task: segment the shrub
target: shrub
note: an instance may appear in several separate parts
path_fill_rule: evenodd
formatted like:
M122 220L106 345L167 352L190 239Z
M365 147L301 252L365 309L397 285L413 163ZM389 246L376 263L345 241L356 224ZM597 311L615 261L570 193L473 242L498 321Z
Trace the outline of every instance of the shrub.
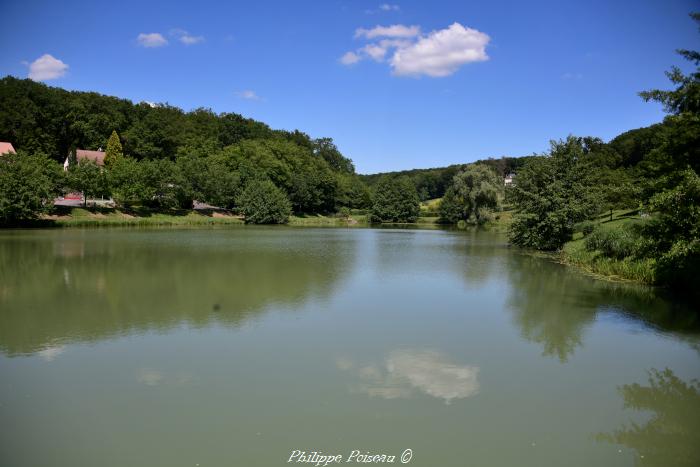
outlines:
M336 217L340 218L345 219L349 218L351 216L351 212L350 208L346 207L342 207L336 212Z
M291 205L286 195L269 180L259 181L254 180L248 184L241 196L239 204L246 223L259 224L282 224L288 222L291 211Z
M624 225L614 229L600 228L595 230L585 238L585 248L589 251L599 251L605 256L610 258L621 259L632 256L639 251L641 243L641 237L632 226Z
M586 237L591 234L594 230L595 228L595 224L591 221L585 221L580 223L575 226L575 231L581 232L582 233L584 237Z
M14 224L35 219L42 213L48 212L52 205L53 198L58 194L57 185L61 178L62 173L58 165L43 154L30 155L21 151L16 154L8 154L0 156L0 224Z
M371 222L414 222L418 219L420 211L420 204L415 185L406 177L396 179L384 178L377 184L374 196L374 201L371 211L370 218Z

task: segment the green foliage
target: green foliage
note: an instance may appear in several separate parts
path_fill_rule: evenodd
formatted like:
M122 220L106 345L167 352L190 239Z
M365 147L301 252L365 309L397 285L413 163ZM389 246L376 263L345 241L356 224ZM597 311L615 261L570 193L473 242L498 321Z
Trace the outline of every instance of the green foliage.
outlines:
M354 166L351 160L344 157L339 151L331 138L320 138L313 141L313 149L314 153L324 159L332 170L351 174L355 172Z
M672 284L689 290L700 275L700 176L690 168L682 172L682 181L675 187L657 194L651 198L648 204L649 209L657 213L641 230L645 240L645 255L659 259L657 277L661 283Z
M236 198L240 195L242 188L239 174L234 171L230 171L221 157L214 156L208 157L202 157L195 155L183 155L176 160L177 169L182 176L184 184L183 188L188 194L191 199L218 207L231 208L235 205Z
M366 200L361 199L366 193L354 186L341 196L337 192L341 177L354 176L354 167L351 161L343 156L330 138L312 139L302 132L273 130L263 123L231 113L214 114L210 109L198 109L188 112L166 104L134 104L130 101L88 92L70 92L28 80L22 80L8 76L0 80L0 140L13 142L16 148L42 152L62 163L67 153L76 148L92 148L107 145L107 166L112 165L114 154L128 154L137 160L174 159L181 156L215 157L218 171L226 166L227 173L212 183L220 187L199 190L198 196L216 199L217 204L232 205L232 193L240 190L224 190L223 185L245 186L248 179L268 178L287 193L298 211L334 212L338 203L366 207ZM205 197L201 192L216 192ZM207 169L211 176L213 169Z
M367 209L371 204L371 194L369 189L356 174L340 174L337 178L337 188L335 202L335 206L347 207L354 209Z
M118 205L127 206L134 204L140 204L147 199L146 188L143 184L139 162L130 157L124 157L114 162L108 172L108 179L113 199Z
M420 202L414 185L408 178L404 177L396 179L392 179L387 177L379 182L375 188L373 203L370 214L370 218L371 222L415 222L418 218L420 211Z
M351 215L351 211L350 208L346 207L341 207L336 214L336 217L344 219L349 219Z
M87 159L81 159L77 164L69 167L67 175L67 184L70 189L83 193L85 205L88 199L106 195L109 191L108 180L105 173L94 161Z
M453 178L452 185L447 190L440 206L440 221L447 223L456 223L460 221L482 224L491 218L491 214L500 207L503 196L503 182L493 169L481 164L470 164Z
M660 90L654 90L639 92L640 96L646 101L652 100L662 103L666 111L673 114L692 113L696 114L700 113L700 68L696 68L696 71L688 75L684 75L680 69L674 66L670 71L666 72L667 76L673 84L677 86L674 90L670 91ZM700 65L700 52L681 49L676 52L688 61L693 62L696 66ZM691 18L700 24L700 13L691 13Z
M110 166L123 157L123 150L120 139L116 131L117 130L113 130L111 135L107 143L105 157L104 162L106 166Z
M416 169L394 172L381 173L359 176L370 188L374 188L381 179L386 177L393 178L408 177L413 183L419 195L421 201L443 197L447 190L452 184L455 175L466 168L467 164L459 164L446 167L425 169ZM473 164L488 166L501 178L510 173L516 172L528 162L533 156L523 157L502 157L498 159L490 158L477 161Z
M146 195L145 204L149 206L163 209L180 208L192 208L192 198L187 192L185 188L186 184L184 178L172 161L165 159L158 159L156 160L146 160L141 162L141 176L143 185L146 189Z
M125 157L116 161L108 172L110 185L115 202L121 206L140 205L158 209L191 208L193 199L187 181L176 164L168 160L151 160L137 161L129 157Z
M448 187L438 206L439 220L442 223L447 223L454 224L464 220L464 206L456 194L454 187Z
M30 155L23 151L19 151L15 154L0 155L0 225L11 225L35 219L41 214L49 211L52 207L53 200L58 194L58 188L61 177L61 171L58 164L51 160L43 154Z
M421 201L443 197L448 187L451 185L453 178L465 165L453 165L448 167L429 169L418 169L396 172L381 173L369 175L361 175L360 178L370 189L374 190L379 182L386 178L394 179L403 178L408 178L414 185Z
M605 256L609 258L622 259L636 254L640 250L641 237L637 230L629 224L625 224L617 228L612 229L600 228L594 230L591 234L587 236L584 243L587 251L599 251Z
M575 226L575 231L581 232L582 233L584 237L586 237L591 234L594 230L595 229L595 225L593 222L589 221L583 221Z
M248 184L242 194L240 200L240 207L241 211L245 217L245 222L255 224L283 224L288 222L291 211L291 206L289 201L282 190L278 188L269 180L253 181Z
M510 228L509 235L511 242L520 246L546 250L557 250L572 237L574 224L584 220L597 211L596 192L592 187L590 164L587 157L591 150L583 138L569 136L565 141L553 142L550 155L531 159L518 174L517 185L509 191L509 196L517 211Z

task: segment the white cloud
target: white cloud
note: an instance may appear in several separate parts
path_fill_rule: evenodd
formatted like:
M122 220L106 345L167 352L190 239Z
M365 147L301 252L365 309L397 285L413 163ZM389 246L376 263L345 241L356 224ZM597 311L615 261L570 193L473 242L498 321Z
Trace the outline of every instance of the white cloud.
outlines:
M400 11L400 6L397 4L391 4L386 3L379 5L377 9L376 10L372 9L369 9L365 10L365 14L371 15L380 13L385 12L391 12Z
M376 61L383 61L384 58L388 50L388 48L380 44L368 44L361 50L365 53L371 58Z
M44 81L59 78L65 75L66 71L69 67L67 64L49 54L44 54L29 65L29 70L28 77L35 81Z
M202 36L194 36L187 34L189 35L184 35L179 38L180 42L181 42L186 45L191 45L199 43L204 41L204 37Z
M485 49L491 39L488 35L475 29L465 27L455 22L447 28L420 35L420 26L395 25L384 27L380 26L370 29L356 29L355 38L373 39L383 37L383 39L367 44L353 52L348 52L340 59L343 64L353 64L367 58L380 62L390 55L389 63L395 76L415 76L426 75L432 77L444 77L453 74L462 66L468 63L489 60Z
M360 61L361 57L357 54L354 52L347 52L340 58L340 62L345 65L351 65L356 63Z
M261 100L260 96L257 95L255 91L251 90L242 90L244 91L239 91L235 93L238 98L249 100Z
M355 38L359 38L363 37L367 39L372 39L378 37L414 37L420 35L420 27L415 25L409 26L398 24L394 25L388 26L376 26L370 29L360 28L356 29L355 34Z
M196 36L191 34L187 31L183 29L176 29L178 28L170 30L170 35L176 37L178 41L179 41L185 45L192 45L200 43L205 40L203 36Z
M426 36L421 37L418 41L410 46L398 49L390 61L394 74L399 76L406 75L414 76L425 75L432 77L444 77L453 74L464 64L488 60L485 48L490 40L489 36L475 29L465 27L458 23L454 23L448 28L432 32Z
M137 38L137 43L141 46L149 48L152 48L164 46L168 44L168 41L159 33L140 33Z

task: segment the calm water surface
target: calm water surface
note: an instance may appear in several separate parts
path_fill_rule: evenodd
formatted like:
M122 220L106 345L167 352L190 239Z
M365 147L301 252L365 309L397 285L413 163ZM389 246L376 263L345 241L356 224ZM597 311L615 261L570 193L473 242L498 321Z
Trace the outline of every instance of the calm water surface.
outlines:
M700 377L700 335L697 317L685 306L640 287L597 281L545 259L528 256L506 246L504 238L493 233L428 230L251 228L214 229L3 231L0 236L0 465L16 467L61 466L284 466L293 449L348 456L352 450L397 456L412 448L414 466L563 466L700 465L700 395L691 380Z

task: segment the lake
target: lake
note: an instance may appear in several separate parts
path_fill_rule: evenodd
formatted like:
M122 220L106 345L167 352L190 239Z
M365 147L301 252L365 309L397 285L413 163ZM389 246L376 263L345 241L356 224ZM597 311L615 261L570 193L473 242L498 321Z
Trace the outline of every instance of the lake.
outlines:
M342 455L344 465L353 465L365 455L408 456L414 466L565 466L700 465L700 398L692 380L700 377L700 321L690 307L648 288L596 280L544 257L535 257L507 245L504 235L480 231L402 229L255 227L253 228L0 230L0 464L4 466L255 466L316 465L296 462L304 455Z

